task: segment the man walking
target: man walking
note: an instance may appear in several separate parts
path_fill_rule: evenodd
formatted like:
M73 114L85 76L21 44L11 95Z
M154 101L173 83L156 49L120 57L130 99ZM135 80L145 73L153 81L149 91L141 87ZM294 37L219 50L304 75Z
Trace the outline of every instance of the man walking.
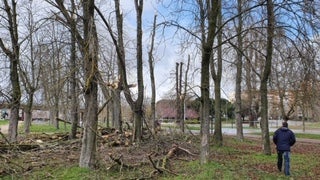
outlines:
M277 164L279 171L283 170L282 169L283 160L284 158L284 172L286 176L290 176L290 148L295 144L296 140L295 135L288 127L288 123L286 121L282 123L282 127L281 127L275 131L273 138L273 141L276 146L277 150L278 159Z

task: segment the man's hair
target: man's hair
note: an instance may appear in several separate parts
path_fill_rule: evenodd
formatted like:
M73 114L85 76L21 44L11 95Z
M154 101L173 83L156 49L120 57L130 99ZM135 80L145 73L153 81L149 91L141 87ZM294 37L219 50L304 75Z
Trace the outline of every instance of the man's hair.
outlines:
M282 125L284 127L288 127L288 123L287 122L283 122Z

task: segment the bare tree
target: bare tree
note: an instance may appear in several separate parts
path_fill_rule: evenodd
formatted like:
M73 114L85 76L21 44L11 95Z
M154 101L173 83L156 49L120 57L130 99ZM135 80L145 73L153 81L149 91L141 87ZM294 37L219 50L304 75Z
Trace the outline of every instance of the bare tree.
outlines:
M221 88L222 68L222 44L223 46L222 39L222 13L221 6L218 11L217 18L217 28L219 28L219 30L217 33L217 42L218 46L217 51L217 56L216 61L212 54L210 65L211 69L211 75L214 82L214 93L215 99L214 106L215 114L214 139L217 146L222 146L223 139L222 134L221 105ZM221 5L221 0L219 1L220 7Z
M95 23L94 20L94 13L95 7L94 0L85 0L81 3L83 10L83 38L78 30L74 29L73 35L76 37L78 45L82 54L83 61L84 77L85 77L83 90L84 94L85 101L84 124L84 130L82 140L81 152L80 156L79 165L80 167L93 168L96 166L96 146L98 118L98 99L97 101L98 91L98 41ZM76 27L77 22L72 17L69 12L64 5L63 1L59 0L55 0L55 2L49 1L48 2L55 7L59 9L64 18L57 16L58 19L63 22L67 25L71 27Z
M186 99L188 83L188 74L190 66L190 55L188 55L188 58L185 72L184 77L184 81L183 85L184 87L183 91L181 95L181 106L182 116L180 126L182 130L182 132L186 131L184 130L186 115ZM180 73L182 74L182 67Z
M31 1L26 4L27 18L27 23L25 24L25 28L27 32L27 36L24 38L27 45L24 50L25 53L21 53L21 59L19 68L22 85L24 88L26 95L26 99L27 97L26 103L23 107L24 115L24 130L25 134L30 134L30 127L32 120L32 116L34 100L34 96L39 89L40 79L42 72L42 68L43 68L42 64L44 57L46 53L44 51L42 47L41 41L44 39L38 31L46 21L43 21L42 17L37 19L37 12L34 8L35 4Z
M60 129L58 120L57 122L57 118L60 114L60 107L62 103L63 89L66 82L64 77L65 77L66 70L64 65L66 57L65 51L66 44L60 42L67 37L64 36L65 29L60 25L62 24L52 20L42 29L42 33L46 33L47 42L42 44L41 47L43 50L43 56L45 56L42 63L41 85L44 90L45 98L47 107L49 107L49 114L50 122L56 129ZM43 31L48 30L45 32Z
M148 60L150 73L151 87L151 123L151 128L154 134L155 131L156 115L156 94L155 80L154 73L154 59L153 54L154 46L154 42L156 30L156 25L157 15L154 15L153 26L153 28L151 38L151 43L150 48L148 54Z
M275 24L274 8L273 1L271 0L267 0L267 18L268 22L267 27L267 37L266 54L266 58L264 63L264 67L261 78L260 90L261 102L261 126L262 134L263 146L263 150L264 154L269 155L271 154L270 137L269 133L268 112L268 98L267 100L268 92L268 82L269 76L271 72L272 59L273 51L273 43Z
M202 51L201 66L201 109L200 113L201 123L201 146L200 161L202 165L208 162L209 154L209 120L210 122L209 115L209 101L210 93L209 89L210 83L209 77L210 71L209 72L210 63L213 53L213 45L216 33L217 25L217 21L221 6L221 0L214 0L213 2L204 4L204 1L198 1L200 12L199 11L200 16L201 40L201 47ZM207 23L208 27L205 27Z
M0 46L2 50L8 58L10 62L10 80L12 88L11 92L10 105L10 120L8 134L8 138L11 143L17 141L18 131L18 125L19 115L20 103L21 93L19 81L19 75L18 71L20 51L19 34L18 29L17 14L16 9L17 11L17 2L12 0L10 5L7 0L3 0L1 9L5 11L5 16L2 16L8 24L6 25L9 36L9 39L4 39L4 37L0 37Z
M236 101L235 102L236 122L237 132L237 136L240 140L244 140L243 131L241 113L242 111L241 98L241 85L242 79L243 57L242 52L243 54L243 42L242 33L243 23L242 14L241 14L243 10L242 5L243 7L243 2L242 0L238 0L237 3L237 7L239 15L238 17L238 21L237 34L238 34L237 41L237 47L236 52L237 50L236 67L236 80L235 97Z
M79 166L81 167L94 168L96 165L96 142L97 134L96 136L98 121L98 107L97 98L98 86L97 82L98 64L98 42L96 28L94 20L94 0L84 0L82 3L83 11L84 39L82 50L84 54L83 58L84 64L85 78L84 95L86 104L85 105L85 115L84 130L83 134L81 152Z
M76 35L76 28L77 28L75 23L71 24L70 25L71 45L70 60L70 73L71 71L70 78L70 83L71 109L70 115L71 119L71 130L69 136L70 139L75 139L76 137L78 127L79 117L79 106L78 95L77 74L78 66L76 62L77 60L77 48L76 44L77 40ZM76 21L76 5L74 1L75 0L71 0L71 11L73 20Z

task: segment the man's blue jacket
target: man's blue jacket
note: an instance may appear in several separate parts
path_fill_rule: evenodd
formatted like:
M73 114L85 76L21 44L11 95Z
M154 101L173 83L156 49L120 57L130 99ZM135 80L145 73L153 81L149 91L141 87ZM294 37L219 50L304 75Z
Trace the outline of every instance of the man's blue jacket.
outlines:
M294 133L288 128L286 127L282 127L278 129L277 129L274 134L273 139L274 144L276 144L278 152L279 151L290 151L290 147L295 144L296 140Z

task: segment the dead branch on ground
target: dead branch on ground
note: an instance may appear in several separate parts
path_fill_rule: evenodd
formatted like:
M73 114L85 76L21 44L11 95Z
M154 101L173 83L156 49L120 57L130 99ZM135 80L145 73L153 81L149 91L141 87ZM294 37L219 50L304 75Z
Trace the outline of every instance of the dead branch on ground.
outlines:
M112 160L122 167L130 169L133 169L134 167L130 165L124 164L122 160L122 156L123 157L121 154L118 158L112 157L114 156L110 153L109 152L109 156L111 159Z

